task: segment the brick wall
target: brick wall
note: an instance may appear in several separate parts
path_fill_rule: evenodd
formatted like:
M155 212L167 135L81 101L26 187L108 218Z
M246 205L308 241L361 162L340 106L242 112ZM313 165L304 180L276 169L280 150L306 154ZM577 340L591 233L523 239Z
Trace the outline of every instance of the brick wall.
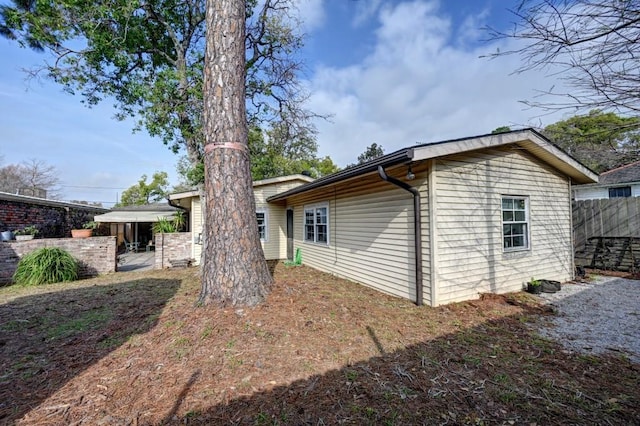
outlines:
M55 238L70 237L70 229L75 228L81 228L83 223L93 220L95 215L105 213L106 209L79 206L55 205L64 203L51 202L44 204L47 200L42 203L28 202L13 200L0 199L0 231L10 230L14 231L32 225L36 226L39 231L38 237Z
M191 259L192 257L191 247L192 243L192 236L191 232L181 232L177 233L173 233L155 234L155 269L160 269L172 267L170 261L185 259Z
M0 243L0 284L6 284L11 282L11 278L17 267L19 260L23 255L42 247L57 247L65 250L80 262L79 277L88 277L116 271L116 236L109 237L95 237L78 239L66 238L51 238L17 242L17 241Z

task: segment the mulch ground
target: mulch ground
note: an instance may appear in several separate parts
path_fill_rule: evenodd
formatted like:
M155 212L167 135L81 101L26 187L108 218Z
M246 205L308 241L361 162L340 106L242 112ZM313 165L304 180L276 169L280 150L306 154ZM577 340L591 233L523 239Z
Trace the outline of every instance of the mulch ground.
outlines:
M537 336L532 325L542 317L554 313L527 294L488 295L478 300L435 308L421 307L305 267L286 267L280 264L275 268L275 285L265 303L253 308L195 307L199 286L196 269L117 274L71 283L36 288L0 288L0 423L32 425L288 424L301 425L357 424L388 425L419 424L640 424L640 366L623 357L581 356L564 352L557 343Z

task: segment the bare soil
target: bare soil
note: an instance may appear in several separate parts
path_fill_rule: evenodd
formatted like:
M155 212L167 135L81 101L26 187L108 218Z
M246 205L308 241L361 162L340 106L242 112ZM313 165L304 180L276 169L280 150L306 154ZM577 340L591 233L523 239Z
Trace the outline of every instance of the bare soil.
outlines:
M304 267L286 267L279 263L274 271L276 283L266 302L254 308L194 306L200 287L195 269L114 274L93 279L38 288L0 288L0 423L30 425L292 424L296 425L361 424L399 425L404 424L640 424L640 367L625 357L569 354L556 342L539 337L533 326L553 312L528 294L488 295L479 300L435 308L422 307Z

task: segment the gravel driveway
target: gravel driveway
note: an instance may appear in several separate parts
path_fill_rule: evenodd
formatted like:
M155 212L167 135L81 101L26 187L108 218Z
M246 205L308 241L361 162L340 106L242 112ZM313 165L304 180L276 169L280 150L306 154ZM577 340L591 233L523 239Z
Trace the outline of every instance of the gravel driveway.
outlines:
M554 293L544 293L539 296L553 307L557 314L545 318L539 329L540 335L560 341L567 350L590 354L625 354L632 362L640 363L640 281L609 277L597 277L594 281L587 283L572 283L563 285L561 291Z

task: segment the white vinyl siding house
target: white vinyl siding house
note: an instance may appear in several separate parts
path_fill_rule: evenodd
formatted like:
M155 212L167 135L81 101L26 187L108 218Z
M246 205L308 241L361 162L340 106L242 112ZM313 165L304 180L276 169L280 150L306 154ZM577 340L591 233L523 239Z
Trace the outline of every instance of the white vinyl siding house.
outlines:
M571 194L572 184L597 182L595 174L532 129L412 146L316 180L299 175L254 182L256 214L265 258L269 260L291 258L296 250L300 250L303 264L370 287L382 292L433 306L477 298L483 293L500 293L518 291L532 278L566 281L573 278L573 260ZM192 214L194 234L201 228L202 217Z
M521 290L524 283L535 277L563 281L573 278L573 255L569 179L522 150L505 148L480 151L436 161L436 175L438 244L437 284L439 291L438 304L475 298L486 292L501 293ZM511 235L504 235L507 226L516 225Z
M286 206L282 203L269 203L265 200L271 196L284 192L308 182L314 179L301 175L288 176L257 181L253 182L254 195L256 206L256 212L263 212L267 220L266 238L261 240L264 253L266 259L270 260L287 259Z
M291 189L313 180L312 178L302 175L292 175L253 182L254 195L256 207L256 217L261 235L261 243L266 260L286 259L287 255L286 216L286 208L283 203L267 203L266 198ZM203 218L200 199L197 191L189 191L170 195L170 200L189 210L189 215L192 234L192 255L196 265L200 262L203 244L199 244L199 235L202 231Z
M525 130L495 135L486 135L407 148L273 197L267 201L286 201L287 207L294 210L296 225L295 247L301 249L304 264L363 284L381 291L434 306L479 297L481 293L501 293L521 290L532 277L563 281L573 278L573 255L571 213L571 184L596 182L597 176L535 131ZM318 244L314 233L313 206L328 205L328 244ZM414 203L419 194L420 233L417 242L414 233ZM416 272L418 262L423 266ZM418 244L422 247L416 256Z
M622 196L621 191L628 191L630 197L640 197L640 183L634 183L610 185L608 186L597 186L581 185L573 188L574 198L576 201L592 199L603 199L616 198Z
M410 194L386 182L375 175L339 184L332 188L313 191L287 200L287 205L293 209L295 227L294 247L301 250L304 264L326 272L364 284L389 294L415 300L414 259L412 198ZM317 213L319 207L328 209L328 243L308 238L311 226L308 222L309 213ZM426 175L422 167L423 179L416 178L414 182L421 183ZM404 168L395 172L405 173Z

